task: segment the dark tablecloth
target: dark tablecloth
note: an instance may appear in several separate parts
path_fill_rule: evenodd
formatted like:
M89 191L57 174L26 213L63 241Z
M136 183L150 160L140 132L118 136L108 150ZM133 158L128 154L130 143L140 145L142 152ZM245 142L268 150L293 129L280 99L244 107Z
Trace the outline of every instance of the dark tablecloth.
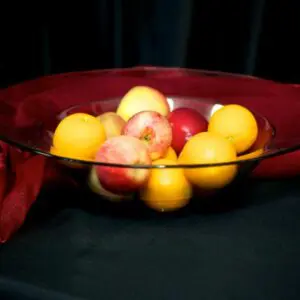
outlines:
M220 213L189 213L178 216L166 217L145 216L140 218L126 215L113 215L107 207L97 209L97 204L84 194L77 191L44 191L33 207L25 225L7 244L1 245L0 252L0 299L42 300L69 299L128 299L132 300L163 299L254 299L258 300L293 299L300 299L300 287L299 283L300 267L300 178L293 179L276 181L262 181L252 180L238 192L239 201L228 211Z

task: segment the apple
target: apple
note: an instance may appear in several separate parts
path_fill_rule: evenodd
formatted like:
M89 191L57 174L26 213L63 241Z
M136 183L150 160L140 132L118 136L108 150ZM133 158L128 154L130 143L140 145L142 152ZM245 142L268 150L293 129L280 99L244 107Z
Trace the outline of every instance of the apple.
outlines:
M107 112L98 116L97 119L99 119L104 127L107 139L108 138L109 138L121 135L122 131L123 128L126 122L122 119L123 118L114 112Z
M88 185L91 191L103 197L108 200L112 201L113 202L118 202L122 200L127 200L131 199L131 196L125 195L115 194L108 191L104 189L99 180L96 170L97 169L93 166L90 171L88 179Z
M152 162L146 145L138 139L134 137L121 135L122 136L113 137L105 141L96 154L96 161L98 162L119 164L136 165L151 165ZM144 185L147 181L150 173L150 169L142 168L131 168L111 166L95 165L96 172L99 180L104 189L112 193L121 194L127 194L132 192Z
M123 135L127 136L131 136L136 138L142 141L147 147L150 154L152 160L155 160L159 158L164 156L171 144L172 140L172 129L167 118L161 115L160 113L152 111L143 111L136 114L128 121L123 129Z
M191 108L182 108L184 107L176 109L170 113L168 119L170 124L171 124L173 136L171 145L177 154L179 154L188 140L193 136L198 133L202 132L207 131L208 123L206 119L197 111Z
M159 113L164 116L168 116L170 109L169 105L165 96L160 92L150 87L144 86L136 86L129 90L121 100L117 109L116 113L123 118L126 122L134 115L139 112L144 111L155 111Z

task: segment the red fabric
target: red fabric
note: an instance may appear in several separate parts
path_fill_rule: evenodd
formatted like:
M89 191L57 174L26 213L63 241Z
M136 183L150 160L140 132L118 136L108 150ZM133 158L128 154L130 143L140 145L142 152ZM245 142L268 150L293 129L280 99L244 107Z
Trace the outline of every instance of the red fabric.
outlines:
M109 70L71 73L45 77L13 86L0 92L0 111L2 110L2 123L6 122L13 126L29 126L36 120L47 120L48 112L57 113L71 105L78 104L87 101L99 100L109 97L121 96L135 85L147 85L158 89L163 93L172 95L201 97L218 99L224 103L240 103L264 115L276 126L278 139L292 140L300 136L300 89L294 85L287 85L245 76L240 78L228 75L219 77L211 75L202 75L196 72L186 70L149 67L140 67L131 69ZM70 184L77 184L65 175L53 160L47 160L43 157L27 154L5 144L0 143L0 242L5 242L23 223L28 211L38 194L42 184L57 184L65 180ZM300 150L295 152L263 161L252 175L260 178L293 176L300 173Z

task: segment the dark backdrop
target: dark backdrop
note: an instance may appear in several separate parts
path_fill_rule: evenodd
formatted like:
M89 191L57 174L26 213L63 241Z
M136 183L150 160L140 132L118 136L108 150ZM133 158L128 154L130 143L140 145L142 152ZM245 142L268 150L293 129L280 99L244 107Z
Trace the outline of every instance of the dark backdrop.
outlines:
M78 70L124 67L145 64L168 66L175 66L246 73L287 82L300 82L299 67L299 49L298 41L300 34L300 1L284 0L233 0L229 1L219 0L113 0L61 1L12 1L0 4L1 18L1 57L0 66L2 86L48 74Z

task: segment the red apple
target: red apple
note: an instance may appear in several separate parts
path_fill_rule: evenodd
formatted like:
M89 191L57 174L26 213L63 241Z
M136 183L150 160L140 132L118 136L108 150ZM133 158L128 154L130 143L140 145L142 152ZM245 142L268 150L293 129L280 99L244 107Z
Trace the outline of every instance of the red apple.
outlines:
M91 191L97 194L110 201L114 202L118 202L123 200L127 200L131 199L131 195L121 195L112 193L104 189L101 184L98 177L95 167L92 167L89 174L88 181L88 185Z
M170 124L171 124L173 136L171 145L177 154L179 154L183 148L186 142L194 135L203 131L207 131L208 123L206 119L197 111L191 108L178 108L171 112L168 119Z
M106 140L99 150L96 155L96 161L98 162L133 165L150 165L152 162L146 145L138 139L130 136L118 136ZM111 193L120 194L125 194L133 192L145 184L149 177L150 169L117 167L95 165L96 172L100 183L103 188Z
M163 116L159 113L154 111L143 111L136 114L128 120L126 124L123 129L123 134L126 136L131 136L137 138L141 141L147 146L152 160L155 160L162 157L170 146L172 141L172 129L170 124L167 118Z

